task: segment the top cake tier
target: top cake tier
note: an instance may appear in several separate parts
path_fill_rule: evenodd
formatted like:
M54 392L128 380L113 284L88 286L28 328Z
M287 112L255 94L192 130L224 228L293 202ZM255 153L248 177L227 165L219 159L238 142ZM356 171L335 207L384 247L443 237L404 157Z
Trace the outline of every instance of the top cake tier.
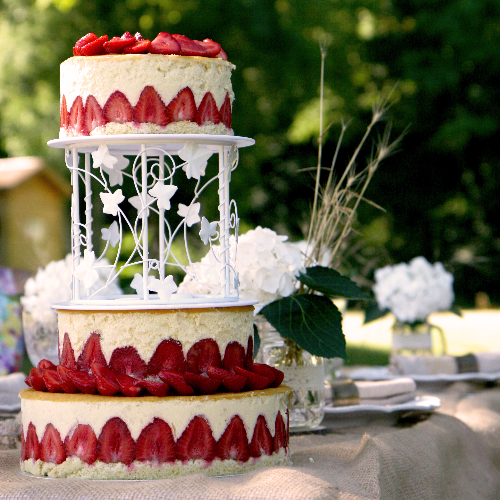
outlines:
M232 124L232 106L234 95L231 83L231 71L236 67L223 58L186 55L179 54L149 53L86 55L78 55L65 60L60 67L60 83L61 103L60 138L95 135L138 134L204 134L233 135Z

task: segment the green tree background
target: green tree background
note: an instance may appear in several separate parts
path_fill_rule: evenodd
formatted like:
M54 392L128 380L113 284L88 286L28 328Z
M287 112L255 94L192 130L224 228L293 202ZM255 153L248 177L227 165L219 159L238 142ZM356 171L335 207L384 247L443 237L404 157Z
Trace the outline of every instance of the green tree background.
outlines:
M408 128L398 152L380 167L366 196L385 209L384 213L365 203L360 209L356 228L362 243L356 250L356 263L345 271L368 284L374 268L424 255L430 261L440 260L454 273L457 306L472 307L479 292L486 293L493 304L500 305L499 230L499 149L500 2L493 0L275 0L124 0L1 0L0 5L0 156L38 155L45 158L67 175L61 152L46 146L47 141L58 137L59 117L59 64L71 55L74 42L89 31L119 37L124 31L141 32L145 38L154 38L159 31L184 34L195 39L211 38L219 42L237 68L232 79L235 95L233 126L238 135L256 138L256 146L242 151L239 167L232 180L232 195L237 201L243 229L262 224L296 240L303 238L312 201L314 182L307 169L316 166L319 117L320 42L329 43L325 74L325 121L333 121L325 146L324 161L331 161L342 119L351 121L336 168L343 168L370 117L372 103L395 88L390 113L394 138Z

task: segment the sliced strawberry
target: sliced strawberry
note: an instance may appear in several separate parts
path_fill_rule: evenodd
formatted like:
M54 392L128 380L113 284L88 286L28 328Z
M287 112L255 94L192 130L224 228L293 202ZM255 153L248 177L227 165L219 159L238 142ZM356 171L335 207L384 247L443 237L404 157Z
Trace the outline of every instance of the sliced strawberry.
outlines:
M164 370L163 370L158 373L159 378L164 382L174 389L175 392L180 395L191 395L194 393L194 389L189 385L186 382L182 373Z
M136 460L143 462L151 462L159 464L167 462L173 463L176 459L175 448L175 443L172 431L170 427L164 420L155 417L154 420L143 429L137 440L136 449Z
M134 117L133 109L125 95L119 91L114 91L110 96L104 105L103 112L105 119L109 122L125 123L133 121Z
M272 380L267 377L257 374L236 366L234 369L235 373L246 377L246 381L245 388L248 390L261 390L271 386Z
M232 127L232 111L230 98L228 93L227 92L225 98L224 102L219 111L222 123L228 128L231 129Z
M278 452L280 448L287 448L288 444L288 434L282 417L280 411L276 417L275 426L275 435L273 439L274 451Z
M241 392L246 383L246 379L244 376L236 374L224 369L209 366L207 369L207 373L209 377L214 378L219 378L223 387L230 392Z
M41 370L43 379L46 386L49 392L53 393L57 393L64 392L61 379L57 371L58 370L54 370L47 369L45 370Z
M150 40L146 40L142 39L144 40L138 41L136 40L134 43L124 48L123 51L126 54L137 54L146 53L150 51L151 44Z
M86 44L79 49L80 55L85 56L95 56L104 54L104 45L108 40L108 35L104 35Z
M210 92L207 92L204 96L198 108L195 119L196 123L200 126L207 122L211 122L215 124L220 124L221 120L220 114L216 104L215 100Z
M154 54L181 54L181 46L179 42L170 34L165 32L160 32L157 36L151 43L150 52Z
M85 109L85 130L89 133L96 128L100 126L104 126L107 122L104 117L103 112L101 107L98 103L94 96L90 95L86 98Z
M64 441L64 448L68 457L75 456L87 464L91 464L95 462L97 455L97 438L91 426L86 424L79 424L76 428L72 429L66 437Z
M168 384L163 382L150 380L141 380L137 383L152 395L159 397L164 397L167 395L170 388Z
M105 463L113 463L120 462L126 465L130 465L134 461L135 455L135 443L125 422L118 417L114 417L105 423L99 436L97 446L97 459Z
M145 86L134 109L134 113L135 121L139 123L153 123L162 126L166 126L169 122L169 118L166 107L163 101L156 91L152 86Z
M68 112L66 100L65 96L63 95L61 99L60 121L60 128L63 129L67 129L68 125L69 114Z
M42 392L47 391L47 388L42 375L42 371L35 367L30 370L29 376L26 378L29 380L28 385L30 385L34 390Z
M78 389L80 391L86 394L95 394L97 390L96 387L96 381L93 375L88 373L70 369L68 369L68 376L73 383Z
M94 362L106 365L106 361L102 352L100 341L100 336L94 332L89 336L83 349L78 359L77 364L77 369L85 372L89 372L91 363Z
M135 37L131 35L131 33L127 31L120 37L123 39L134 39Z
M252 367L253 372L266 377L271 380L271 387L278 387L282 382L284 377L284 373L274 367L264 364L254 363Z
M216 443L213 437L211 429L206 419L200 416L195 416L183 432L176 444L176 456L178 460L185 461L192 459L203 459L209 462L215 458L216 454Z
M207 51L205 47L183 35L173 34L173 38L180 44L180 55L185 56L205 56Z
M119 54L123 53L124 48L133 44L137 41L130 34L129 32L130 37L114 37L110 40L104 43L104 50L106 54Z
M219 53L218 53L216 57L227 61L228 59L228 58L224 50L222 48Z
M195 40L196 43L202 46L205 50L205 57L211 57L213 58L217 56L220 52L222 50L220 44L208 38L207 38L202 41Z
M245 369L251 371L252 369L254 354L254 350L253 337L249 335L247 346L245 364Z
M136 32L134 36L134 37L136 40L137 41L143 41L144 39L141 33L140 32Z
M216 392L222 381L218 378L212 378L204 375L196 374L188 372L184 372L184 378L186 383L195 389L196 393L201 394L213 394Z
M222 361L222 368L229 371L234 371L234 367L237 366L244 368L245 364L245 348L238 342L234 341L229 343L226 347L223 360Z
M96 381L96 387L99 394L106 396L111 396L120 392L120 387L116 379L114 372L104 364L96 363L95 362L91 364L92 372Z
M23 461L27 459L26 446L26 442L25 438L24 431L22 424L21 425L21 460Z
M57 366L57 372L60 378L61 382L62 390L66 393L75 393L79 392L78 389L69 376L69 369L62 365Z
M223 460L231 459L245 462L249 459L250 455L247 436L244 424L241 418L237 415L234 415L217 443L217 457Z
M70 110L68 122L70 128L74 129L76 133L84 135L88 135L85 129L84 110L83 102L81 97L77 96L72 105Z
M46 359L41 359L37 366L40 370L56 370L56 365L52 362L51 361Z
M186 367L188 372L199 374L206 371L208 366L221 367L221 356L217 342L212 339L202 339L194 344L189 350L186 357L187 366Z
M259 457L262 455L272 455L274 449L274 445L273 438L270 432L265 419L264 415L259 415L254 430L253 434L252 439L249 446L250 456L255 457Z
M183 352L182 345L178 340L172 339L166 339L161 342L156 349L148 364L147 370L149 375L156 375L160 370L164 370L184 373L186 367L186 363Z
M60 364L67 368L74 369L76 368L76 363L74 351L69 338L69 334L66 332L64 335L62 351L60 357Z
M31 458L36 461L40 458L40 446L36 432L35 426L30 422L26 435L25 442L25 453L23 457L24 460Z
M118 373L126 374L133 377L142 378L146 376L147 370L146 364L140 356L136 348L132 346L125 346L114 350L111 356L109 365L111 369Z
M89 33L84 36L78 40L73 48L73 55L78 56L82 55L80 49L84 46L94 41L98 38L94 33Z
M197 109L193 93L189 87L184 87L169 104L167 107L170 122L185 121L194 121L197 113Z
M142 391L142 387L139 383L140 381L130 376L123 373L118 373L114 372L115 378L120 388L120 392L125 396L130 397L135 397L139 395Z
M45 462L49 462L59 464L66 460L66 455L59 431L50 423L48 423L45 429L43 437L40 443L40 459Z

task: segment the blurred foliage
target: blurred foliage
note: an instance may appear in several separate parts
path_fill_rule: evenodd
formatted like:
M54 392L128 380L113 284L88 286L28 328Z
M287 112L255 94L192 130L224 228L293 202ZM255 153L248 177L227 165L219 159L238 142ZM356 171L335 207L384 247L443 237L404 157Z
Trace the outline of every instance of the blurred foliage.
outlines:
M383 164L369 187L368 198L384 208L385 213L366 203L358 212L358 227L345 256L354 258L347 272L368 285L374 268L424 255L429 261L442 260L454 274L458 306L472 306L477 292L485 292L494 304L500 304L499 227L499 155L496 141L499 133L500 3L495 0L315 0L306 3L300 0L120 0L0 0L0 156L40 155L65 170L61 151L47 147L45 142L58 136L59 64L71 55L74 42L89 31L118 37L125 31L140 32L147 38L154 38L159 31L178 32L197 39L209 37L219 42L237 68L232 79L235 95L233 127L238 135L256 138L256 146L241 151L239 168L233 176L231 186L243 227L262 225L300 240L307 226L314 187L312 173L306 171L316 166L316 139L319 128L320 41L329 45L325 74L325 124L333 121L322 157L331 162L342 118L351 121L337 165L345 164L369 119L373 100L396 87L390 116L395 137L410 125L399 152ZM216 201L209 208L216 214Z

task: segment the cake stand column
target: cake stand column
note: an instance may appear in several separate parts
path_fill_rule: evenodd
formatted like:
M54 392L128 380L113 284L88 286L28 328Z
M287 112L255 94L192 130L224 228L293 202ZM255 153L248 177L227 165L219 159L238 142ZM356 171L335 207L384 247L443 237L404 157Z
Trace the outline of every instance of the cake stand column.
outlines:
M165 275L165 241L164 237L165 229L164 227L165 223L165 209L159 209L159 272L160 280L164 281ZM158 161L159 159L159 182L164 183L164 154L159 154Z
M71 149L72 157L71 182L73 187L72 202L72 245L73 269L75 269L79 266L81 253L80 246L80 237L81 233L80 228L79 192L78 153L76 147ZM73 299L77 300L80 299L80 288L78 279L73 273L72 278L72 293Z
M92 198L91 179L90 168L91 170L90 153L85 153L85 212L86 248L90 253L93 249L92 236L93 235L92 224L93 220L92 213Z
M229 250L229 183L230 167L227 160L227 155L224 146L219 146L219 202L220 224L219 222L220 234L219 238L221 249L221 258L223 266L222 272L223 280L223 297L230 297L230 283Z
M142 211L141 215L142 219L142 248L143 252L142 256L143 260L143 292L144 300L149 300L148 278L149 270L149 258L148 235L148 215L147 200L148 195L147 191L148 187L147 183L148 173L147 159L146 144L141 144L141 177L142 187L141 191L142 205Z

